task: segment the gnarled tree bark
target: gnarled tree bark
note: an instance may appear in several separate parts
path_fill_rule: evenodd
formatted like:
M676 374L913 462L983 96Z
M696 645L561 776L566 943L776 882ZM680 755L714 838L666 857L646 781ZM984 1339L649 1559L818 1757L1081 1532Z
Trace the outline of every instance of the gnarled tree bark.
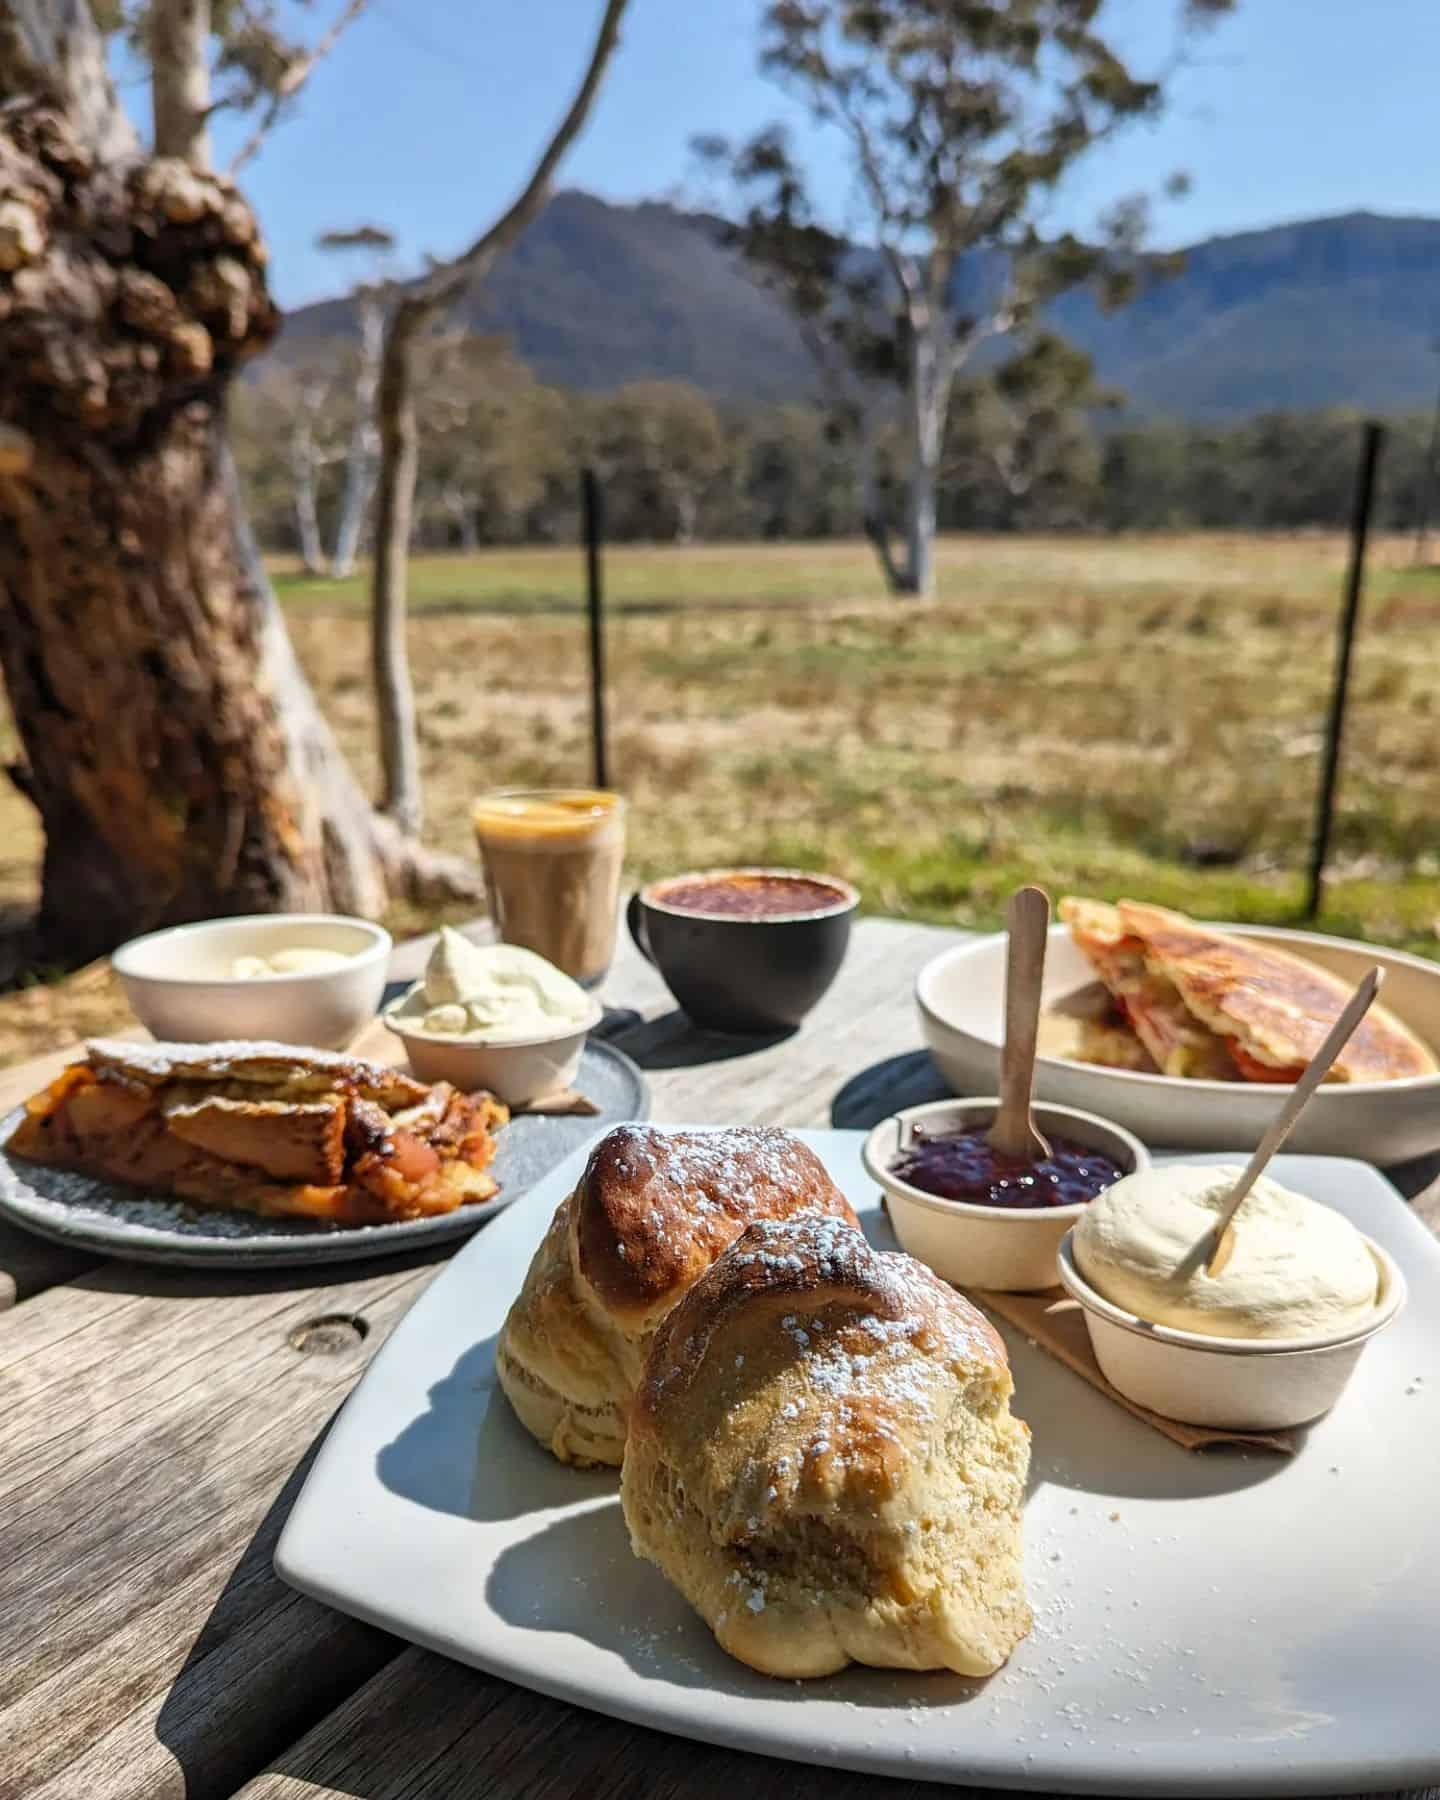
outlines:
M24 756L13 777L40 810L46 839L37 947L48 959L82 962L139 929L211 914L295 907L379 911L391 877L408 870L405 849L358 790L301 674L247 527L226 446L224 408L228 380L273 334L278 319L265 284L265 254L251 211L230 183L177 157L145 158L116 108L86 0L0 0L0 91L15 97L0 117L0 419L8 426L0 469L0 661Z

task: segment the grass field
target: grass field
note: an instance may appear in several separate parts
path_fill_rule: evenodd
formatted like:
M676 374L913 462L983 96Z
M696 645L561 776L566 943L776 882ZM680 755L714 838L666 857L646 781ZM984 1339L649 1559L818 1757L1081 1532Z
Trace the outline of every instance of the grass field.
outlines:
M1299 909L1345 546L1330 537L1189 536L1123 539L954 539L941 546L939 599L923 605L885 597L862 544L615 549L608 558L613 776L632 801L632 867L637 878L694 864L748 860L829 868L859 883L868 909L960 924L994 925L1015 882L1038 878L1057 891L1142 895L1221 917L1292 920ZM412 655L421 713L430 838L452 849L468 849L468 799L485 785L585 780L589 742L579 557L570 548L422 558L414 562ZM1354 675L1333 875L1323 927L1440 955L1440 575L1407 567L1408 544L1382 542L1375 551ZM313 581L276 565L299 652L350 754L370 780L375 766L361 581ZM102 976L89 975L61 989L0 1000L0 1055L70 1023L91 1029L112 1000ZM0 795L0 901L31 896L39 841L23 801Z

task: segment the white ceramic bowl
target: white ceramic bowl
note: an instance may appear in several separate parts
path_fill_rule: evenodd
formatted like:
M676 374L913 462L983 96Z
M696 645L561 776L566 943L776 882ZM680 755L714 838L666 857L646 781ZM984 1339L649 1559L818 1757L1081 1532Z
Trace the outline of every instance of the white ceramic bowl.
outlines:
M1055 1286L1057 1246L1082 1213L1084 1204L1048 1208L1010 1209L944 1199L902 1181L889 1169L905 1128L919 1122L937 1133L990 1123L999 1103L993 1098L940 1101L907 1109L876 1125L862 1147L863 1166L884 1192L891 1224L902 1247L947 1280L961 1286L1008 1291L1038 1291ZM1060 1134L1109 1155L1127 1175L1150 1167L1148 1150L1133 1135L1103 1118L1066 1108L1042 1104L1034 1109L1037 1127L1045 1134Z
M1374 1314L1365 1326L1322 1339L1254 1340L1219 1337L1153 1324L1103 1298L1085 1279L1074 1260L1072 1229L1060 1244L1058 1264L1061 1283L1082 1308L1096 1360L1107 1380L1123 1395L1156 1413L1187 1423L1224 1429L1275 1430L1306 1424L1329 1410L1339 1398L1367 1342L1397 1317L1406 1299L1406 1281L1392 1258L1374 1240L1364 1239L1379 1269L1379 1294Z
M294 913L227 918L170 928L131 940L113 953L112 964L136 1017L160 1040L195 1042L226 1039L267 1040L326 1048L342 1048L376 1012L382 997L392 945L388 932L366 920L338 915ZM244 955L266 956L296 946L342 952L348 960L335 970L239 979L229 974L235 959Z
M520 1107L573 1085L588 1034L604 1013L599 1001L594 1003L593 1013L583 1026L545 1037L521 1040L466 1038L427 1032L399 1019L398 1010L409 996L402 996L384 1013L385 1025L403 1040L413 1072L423 1081L445 1080L466 1092L484 1088L511 1107Z
M1049 1101L1093 1111L1124 1125L1152 1144L1182 1148L1236 1150L1254 1147L1292 1089L1288 1085L1182 1079L1095 1066L1042 1055L1036 1065L1036 1094ZM942 952L921 970L914 990L925 1040L937 1065L959 1093L990 1090L996 1082L1002 1036L1006 937L1002 934ZM1376 1083L1323 1085L1303 1113L1287 1146L1293 1151L1352 1156L1385 1166L1440 1149L1440 1075ZM1317 934L1267 927L1224 925L1225 931L1290 951L1354 981L1375 963L1387 971L1383 1002L1432 1047L1440 1047L1440 966L1408 954ZM1071 940L1068 925L1051 929L1043 992L1047 1006L1096 983L1094 970Z

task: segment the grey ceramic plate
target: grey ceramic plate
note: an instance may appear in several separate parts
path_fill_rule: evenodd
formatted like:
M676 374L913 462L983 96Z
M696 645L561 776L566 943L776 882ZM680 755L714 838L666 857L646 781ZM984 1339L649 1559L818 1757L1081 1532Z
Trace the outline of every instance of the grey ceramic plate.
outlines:
M493 1169L502 1190L490 1203L418 1221L343 1229L204 1209L85 1176L41 1168L0 1152L0 1216L37 1234L65 1244L131 1260L209 1266L285 1266L348 1261L420 1248L469 1234L523 1194L571 1152L614 1123L649 1118L650 1094L644 1075L631 1059L605 1042L590 1041L585 1049L575 1087L601 1107L598 1115L582 1117L520 1116L501 1132ZM17 1108L0 1120L0 1144L7 1140L23 1111Z

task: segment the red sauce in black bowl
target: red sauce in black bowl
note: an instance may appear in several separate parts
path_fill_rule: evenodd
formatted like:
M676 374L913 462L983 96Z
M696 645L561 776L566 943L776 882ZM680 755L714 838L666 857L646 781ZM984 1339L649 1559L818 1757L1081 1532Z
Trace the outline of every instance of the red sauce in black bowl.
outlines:
M892 1173L908 1184L934 1196L965 1203L1020 1210L1066 1206L1088 1201L1125 1175L1125 1169L1107 1155L1064 1137L1048 1133L1051 1157L1036 1162L1006 1156L987 1142L985 1126L929 1136L917 1125L906 1148L888 1164Z

